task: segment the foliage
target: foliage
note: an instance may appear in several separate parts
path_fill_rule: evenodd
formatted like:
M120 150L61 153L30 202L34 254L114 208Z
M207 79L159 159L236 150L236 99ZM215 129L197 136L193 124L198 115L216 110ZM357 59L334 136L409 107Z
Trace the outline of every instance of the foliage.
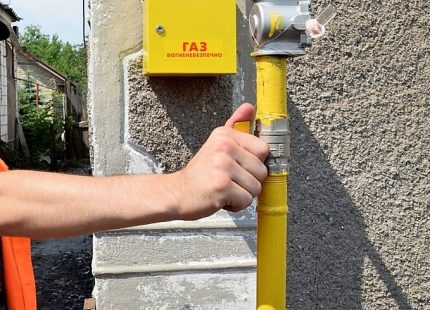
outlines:
M67 76L71 80L77 83L85 90L87 85L87 56L86 51L83 45L71 45L70 43L61 41L57 35L50 36L42 33L39 26L30 25L26 27L19 40L21 45L26 48L32 53L52 67Z
M30 82L26 82L23 88L19 89L20 118L31 156L31 162L39 167L41 163L40 159L42 155L48 155L52 158L56 158L52 152L62 151L65 147L64 143L61 139L61 135L64 131L64 121L62 115L62 93L54 92L49 100L40 99L36 106L34 85ZM53 148L52 140L55 140L55 148Z
M7 164L9 168L14 169L24 169L32 167L28 160L24 155L23 152L20 152L20 149L13 148L7 143L0 140L0 158Z

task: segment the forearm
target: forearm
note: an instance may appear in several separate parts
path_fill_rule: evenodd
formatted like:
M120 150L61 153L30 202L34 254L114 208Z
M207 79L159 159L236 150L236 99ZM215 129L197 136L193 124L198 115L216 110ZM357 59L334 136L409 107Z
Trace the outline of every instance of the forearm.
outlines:
M0 174L0 235L28 236L35 238L63 237L86 234L94 232L176 219L178 218L176 205L178 201L175 175L120 176L116 177L88 177L25 171L8 171Z
M226 126L220 127L213 131L208 140L185 168L173 174L141 176L96 177L85 177L25 171L0 172L0 235L25 236L36 238L63 237L86 234L99 231L179 219L193 220L212 215L220 209L225 208L230 211L239 211L248 206L261 190L261 184L267 176L267 169L263 163L270 151L267 143L251 135L233 130L233 125L237 122L253 120L254 110L251 105L245 104L240 107L227 122Z

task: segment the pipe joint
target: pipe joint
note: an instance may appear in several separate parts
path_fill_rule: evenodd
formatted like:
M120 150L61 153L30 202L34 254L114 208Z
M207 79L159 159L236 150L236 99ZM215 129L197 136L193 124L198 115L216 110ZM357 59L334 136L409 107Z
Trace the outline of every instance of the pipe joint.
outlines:
M273 216L286 216L288 212L288 209L286 205L279 206L267 205L263 205L259 204L257 208L257 211L260 216L262 215Z
M269 145L270 153L265 163L268 169L269 175L287 174L289 170L290 146L290 137L289 122L287 118L281 118L270 121L267 125L258 120L256 123L256 132L255 134Z

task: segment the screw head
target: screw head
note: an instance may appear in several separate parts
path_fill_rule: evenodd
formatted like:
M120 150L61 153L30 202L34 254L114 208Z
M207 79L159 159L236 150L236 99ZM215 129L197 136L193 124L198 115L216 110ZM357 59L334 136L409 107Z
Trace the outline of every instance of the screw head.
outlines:
M160 25L157 25L155 29L158 34L162 34L165 33L165 29L164 26L163 26L159 24Z

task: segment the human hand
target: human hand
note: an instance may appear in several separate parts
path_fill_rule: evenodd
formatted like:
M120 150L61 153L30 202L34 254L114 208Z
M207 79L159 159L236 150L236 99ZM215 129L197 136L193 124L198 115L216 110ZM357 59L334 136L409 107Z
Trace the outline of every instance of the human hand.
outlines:
M193 220L208 216L224 208L229 211L237 212L249 206L261 190L261 184L267 176L267 170L263 162L269 153L269 147L265 142L252 135L239 132L233 129L235 122L253 121L255 112L254 107L250 104L243 104L237 109L224 126L216 128L211 134L206 142L195 156L185 168L177 173L179 190L179 218L185 220Z

